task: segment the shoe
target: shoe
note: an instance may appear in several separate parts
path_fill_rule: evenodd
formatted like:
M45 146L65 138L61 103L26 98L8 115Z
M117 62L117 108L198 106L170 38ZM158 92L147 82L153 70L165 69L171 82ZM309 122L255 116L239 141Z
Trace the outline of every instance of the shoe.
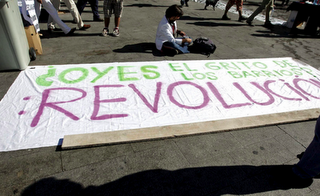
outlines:
M105 37L109 35L109 29L108 28L104 28L102 32L102 36L104 36Z
M275 178L274 181L278 187L283 189L298 188L304 188L308 187L313 183L313 179L311 178L304 179L298 176L294 173L292 169L294 167L291 165L284 165L282 166L281 166L271 173Z
M73 34L75 32L76 28L73 28L65 35L69 36Z
M81 28L78 29L80 30L85 30L91 27L91 25L84 24Z
M222 20L231 20L231 18L227 17L227 15L225 13L222 18Z
M241 22L248 19L247 17L241 16L240 16L238 20L240 22Z
M162 49L161 52L164 56L165 55L172 57L180 53L179 52L179 51L173 48L169 48L163 47L163 51Z
M53 33L53 32L55 28L54 26L48 26L48 31L49 33Z
M246 23L250 26L254 26L252 23L252 21L250 21L246 20Z
M265 22L263 26L267 28L273 28L275 26L269 21L267 22Z
M94 18L93 21L101 22L104 21L102 18Z
M119 28L117 27L115 28L114 29L112 35L118 37L120 35L119 30Z

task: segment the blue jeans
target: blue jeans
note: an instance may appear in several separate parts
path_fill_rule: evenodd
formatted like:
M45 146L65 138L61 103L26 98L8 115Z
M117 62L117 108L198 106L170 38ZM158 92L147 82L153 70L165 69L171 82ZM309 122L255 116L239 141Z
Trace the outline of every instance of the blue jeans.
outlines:
M178 50L183 53L190 53L189 49L188 51L188 46L190 45L189 43L185 43L182 45L176 44L178 43L169 42L165 42L164 44L165 46L174 48ZM183 38L188 38L192 39L189 37L185 37ZM176 38L179 39L184 39L182 38Z
M311 178L317 176L320 172L320 117L319 117L316 124L315 130L315 134L314 138L307 148L303 155L301 159L293 168L293 172L302 178L306 179L307 178Z
M188 5L188 1L190 0L181 0L181 5L182 7L185 3L187 7Z
M80 15L81 15L83 11L86 6L87 2L89 1L93 15L93 18L96 19L100 18L100 16L98 10L98 0L78 0L77 3L77 8Z

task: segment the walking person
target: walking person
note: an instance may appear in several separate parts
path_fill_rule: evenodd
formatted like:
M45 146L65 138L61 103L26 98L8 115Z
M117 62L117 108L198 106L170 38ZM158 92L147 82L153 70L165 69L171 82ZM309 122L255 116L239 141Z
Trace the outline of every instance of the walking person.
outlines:
M274 6L274 0L263 0L261 4L249 17L246 21L249 26L255 26L252 23L253 19L260 13L265 9L266 11L265 17L265 21L264 26L270 28L273 26L271 22L270 21L270 12Z
M240 22L246 20L247 18L243 16L242 16L243 0L229 0L226 5L225 11L223 17L222 15L222 20L231 20L227 15L228 12L231 7L235 4L236 4L237 12L238 10L239 16L238 21Z
M68 9L73 17L74 21L78 26L79 30L85 30L91 27L91 25L85 24L84 24L80 15L77 8L75 3L74 0L63 0ZM52 17L50 16L49 15L48 22L48 29L52 30L51 31L55 29L55 24ZM60 0L52 0L52 3L56 10L58 11L60 6Z
M316 124L315 129L315 135L312 141L307 148L303 154L300 160L297 164L293 166L293 171L299 178L301 182L309 182L313 180L311 179L320 174L320 117L319 117Z
M72 28L72 29L63 22L58 15L57 11L52 4L50 0L35 0L35 9L38 20L39 18L41 9L41 5L42 3L43 7L53 19L54 22L58 24L62 31L67 35L72 35L76 29L77 28ZM50 28L48 25L48 29Z
M80 14L81 15L83 11L86 6L87 2L89 1L93 15L93 21L101 22L104 20L102 19L101 19L99 14L98 11L98 0L78 0L77 4L77 8Z

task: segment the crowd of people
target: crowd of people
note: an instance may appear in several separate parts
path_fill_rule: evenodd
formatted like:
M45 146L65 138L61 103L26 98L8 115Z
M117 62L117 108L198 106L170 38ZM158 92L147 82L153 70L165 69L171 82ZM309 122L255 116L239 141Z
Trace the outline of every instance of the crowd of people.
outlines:
M89 24L84 24L81 17L81 14L86 6L87 2L89 2L93 15L93 21L104 22L104 27L102 31L102 35L105 36L109 35L116 36L120 36L120 29L119 31L120 21L123 10L123 0L104 0L103 6L104 16L105 17L101 18L98 11L98 0L77 0L77 4L72 0L63 0L66 6L70 12L73 17L73 22L77 24L79 30L85 30L91 27ZM37 15L39 18L41 6L42 3L43 8L47 11L49 15L48 22L48 30L51 32L55 30L55 25L58 24L59 26L66 35L72 35L77 28L72 29L65 24L59 17L57 12L60 6L60 0L35 0L35 6ZM274 5L274 0L263 0L260 6L255 10L251 16L247 18L242 15L243 0L228 0L225 9L224 15L222 16L222 20L231 20L227 15L230 8L235 4L239 15L238 21L246 21L247 25L253 26L252 22L255 17L265 9L266 10L265 25L267 27L273 27L269 19L270 17L270 12ZM112 32L109 29L110 19L113 13L114 15L114 24L115 26ZM204 9L209 5L215 6L219 0L206 0L206 5ZM188 0L180 0L180 9L184 6L189 7Z

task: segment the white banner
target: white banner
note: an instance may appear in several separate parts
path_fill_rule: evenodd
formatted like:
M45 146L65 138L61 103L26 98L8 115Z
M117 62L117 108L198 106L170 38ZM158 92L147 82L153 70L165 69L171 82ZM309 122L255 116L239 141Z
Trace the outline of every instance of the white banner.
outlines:
M140 62L62 65L29 67L20 74L0 103L0 150L5 151L57 145L60 139L66 135L124 130L169 125L217 120L318 108L320 104L320 72L312 67L291 58L272 58L268 59L207 60L203 61L176 61Z

